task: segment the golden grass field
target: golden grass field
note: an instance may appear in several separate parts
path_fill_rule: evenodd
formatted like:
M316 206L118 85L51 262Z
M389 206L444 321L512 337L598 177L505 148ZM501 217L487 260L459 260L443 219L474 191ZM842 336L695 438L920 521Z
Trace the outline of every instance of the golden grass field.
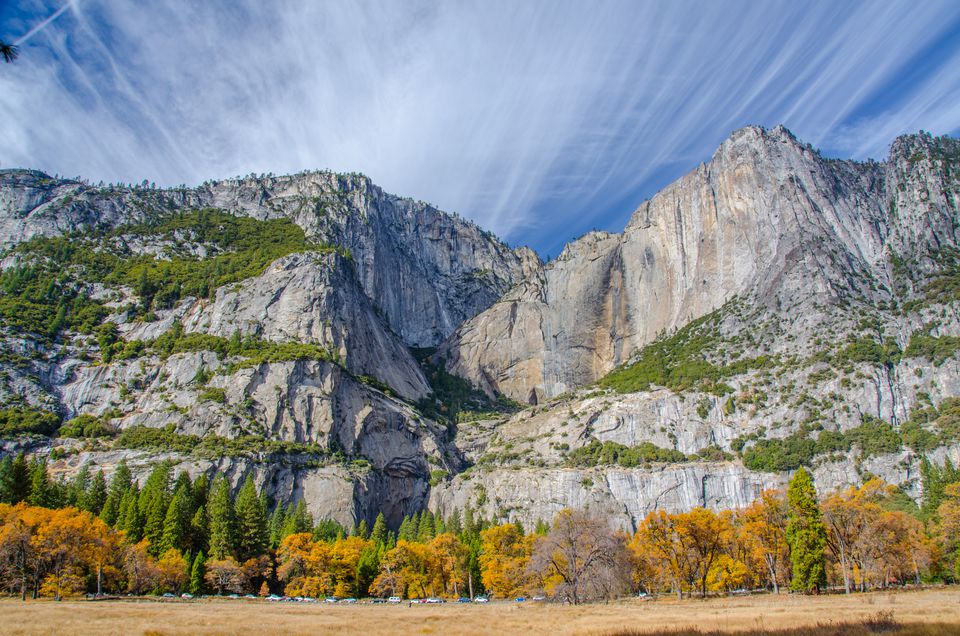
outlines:
M852 624L891 612L900 628L885 633L942 635L960 633L960 587L927 590L813 597L763 595L732 598L677 601L673 599L644 600L632 599L614 603L575 607L526 603L493 603L484 606L470 605L415 606L299 604L241 600L155 601L26 601L7 599L0 601L0 634L65 634L69 636L119 634L170 635L203 634L362 634L369 636L392 634L519 634L523 636L585 634L708 633L719 632L772 633L790 629L789 633L870 634L883 632ZM832 622L833 629L811 629Z

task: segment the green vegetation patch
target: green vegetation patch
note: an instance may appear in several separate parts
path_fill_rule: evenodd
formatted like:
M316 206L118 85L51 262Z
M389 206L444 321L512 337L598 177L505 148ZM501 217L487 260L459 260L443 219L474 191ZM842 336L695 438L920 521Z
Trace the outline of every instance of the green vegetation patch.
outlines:
M522 405L503 396L499 396L495 401L468 381L448 372L443 362L433 363L430 358L436 350L431 348L414 348L410 351L419 362L432 389L432 395L417 402L416 407L427 417L433 419L446 419L451 422L465 422L478 420L501 414L513 413L521 410Z
M587 445L573 450L567 457L567 464L572 467L588 467L617 465L627 468L632 468L652 463L675 463L687 461L688 457L676 449L665 449L648 442L644 442L638 445L630 447L611 441L602 442L593 438Z
M744 465L752 470L774 472L795 470L801 466L811 466L817 457L834 453L849 453L855 446L859 448L861 458L893 453L905 448L911 448L919 452L924 452L960 441L960 398L946 398L938 409L929 405L914 410L909 420L897 428L889 423L867 414L860 425L847 431L821 431L815 440L811 435L812 429L806 424L790 436L780 439L762 439L756 434L735 439L732 444L733 449L740 452Z
M61 437L84 439L105 438L115 436L118 431L107 421L114 417L119 417L120 412L112 411L99 417L87 414L81 414L63 424L57 433Z
M853 340L833 356L833 363L838 366L844 366L851 363L864 363L876 366L892 367L899 361L901 353L896 343L892 338L886 338L882 344L870 336L864 336Z
M229 339L205 333L185 333L181 323L175 322L170 329L151 341L124 341L116 335L115 325L107 323L100 328L100 345L105 361L124 359L150 353L165 359L173 354L192 352L212 352L223 358L241 358L227 368L229 374L238 369L258 366L268 363L304 360L322 360L343 366L343 362L338 355L326 347L318 344L293 342L279 343L249 336L243 337L237 332ZM201 369L202 378L197 378L198 384L204 384L210 378Z
M960 350L960 337L954 336L932 336L930 333L934 325L929 325L912 333L907 347L904 352L904 357L911 358L922 358L932 362L935 366L939 366L952 357Z
M94 231L58 237L38 237L17 246L11 251L22 263L0 274L0 323L17 330L52 339L64 328L91 334L108 313L103 303L87 296L88 283L130 287L139 296L139 304L131 308L149 320L152 310L169 308L185 296L211 297L217 288L262 274L270 263L286 255L301 252L338 252L349 258L348 251L335 246L308 241L302 229L288 219L261 220L234 216L222 211L208 209L155 217L146 223L119 227L108 232ZM127 244L131 236L136 240L149 239L154 244L170 242L166 258L134 253ZM192 243L202 245L209 256L202 258L192 255L181 247Z
M716 395L725 395L733 392L733 388L721 380L754 370L776 366L777 360L769 356L740 359L724 365L715 364L706 356L724 342L719 334L719 324L726 311L726 306L689 323L671 336L659 339L644 348L634 361L618 368L597 382L602 387L609 388L621 393L630 393L648 390L653 386L661 386L678 392L699 390Z
M49 411L31 407L18 406L0 410L0 438L7 439L29 434L46 435L53 435L60 424L60 417Z
M299 443L264 439L253 435L247 435L234 438L227 438L212 434L201 436L177 433L173 424L162 428L138 426L124 430L117 439L114 447L121 448L182 453L206 459L216 459L222 457L244 457L256 459L266 455L301 455L317 458L331 458L330 452L322 446L312 443Z

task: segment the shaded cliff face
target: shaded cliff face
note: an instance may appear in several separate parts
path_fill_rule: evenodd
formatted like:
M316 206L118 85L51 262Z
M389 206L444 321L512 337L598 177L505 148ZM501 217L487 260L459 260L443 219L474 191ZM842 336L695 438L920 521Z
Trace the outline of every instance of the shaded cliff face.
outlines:
M817 296L835 299L851 297L890 301L893 282L890 254L921 255L956 244L956 178L921 137L898 139L886 164L824 160L781 127L771 131L750 127L735 132L706 163L668 187L638 208L622 234L592 233L567 246L563 253L475 318L468 320L442 347L438 354L451 370L485 388L531 404L597 380L654 339L716 309L735 296L748 296L766 304L792 304Z
M78 182L55 179L37 171L0 170L0 244L10 246L36 236L54 236L71 232L123 225L176 211L212 207L258 219L291 218L314 240L343 247L351 252L361 287L394 330L408 346L427 347L437 345L463 321L490 305L513 283L540 264L535 254L527 248L512 250L494 236L469 222L442 212L427 204L386 194L363 175L345 175L323 172L211 182L195 188L153 189L146 187L94 187Z

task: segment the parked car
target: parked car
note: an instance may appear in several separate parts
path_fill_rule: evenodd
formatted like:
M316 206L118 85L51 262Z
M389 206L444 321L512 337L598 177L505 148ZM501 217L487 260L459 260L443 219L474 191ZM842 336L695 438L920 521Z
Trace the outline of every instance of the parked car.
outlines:
M441 604L445 602L442 598L434 597L430 597L425 600L426 603L431 604Z
M334 596L324 598L325 602L330 603L337 603L339 600L339 598Z
M525 602L527 598L523 597L517 597L516 599L515 597L515 602Z
M193 599L194 597L192 594L188 593L184 593L180 595L182 599Z
M401 603L402 601L401 597L396 596L392 596L387 599L388 604L389 603Z
M461 597L456 601L459 603L470 603L471 601L471 599L467 597Z
M537 595L539 596L534 596L531 601L538 602L544 602L546 601L546 597L542 595Z
M345 603L350 604L357 603L357 599L355 598L345 598L340 601L341 603Z
M175 598L175 594L171 593L168 592L163 594L163 598Z
M473 602L478 603L488 603L489 599L486 597L482 596L478 596L473 599Z
M233 599L238 599L241 597L237 594L230 594L228 598Z
M273 602L276 602L282 600L280 599L282 598L277 595L273 594L269 595L266 600Z

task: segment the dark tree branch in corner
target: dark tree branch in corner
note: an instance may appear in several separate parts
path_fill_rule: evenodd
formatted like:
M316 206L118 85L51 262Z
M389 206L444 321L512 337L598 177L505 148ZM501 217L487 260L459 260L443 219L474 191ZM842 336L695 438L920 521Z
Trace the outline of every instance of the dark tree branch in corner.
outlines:
M19 51L18 47L12 44L8 44L7 42L0 40L0 55L6 63L10 63L16 60L19 55Z

